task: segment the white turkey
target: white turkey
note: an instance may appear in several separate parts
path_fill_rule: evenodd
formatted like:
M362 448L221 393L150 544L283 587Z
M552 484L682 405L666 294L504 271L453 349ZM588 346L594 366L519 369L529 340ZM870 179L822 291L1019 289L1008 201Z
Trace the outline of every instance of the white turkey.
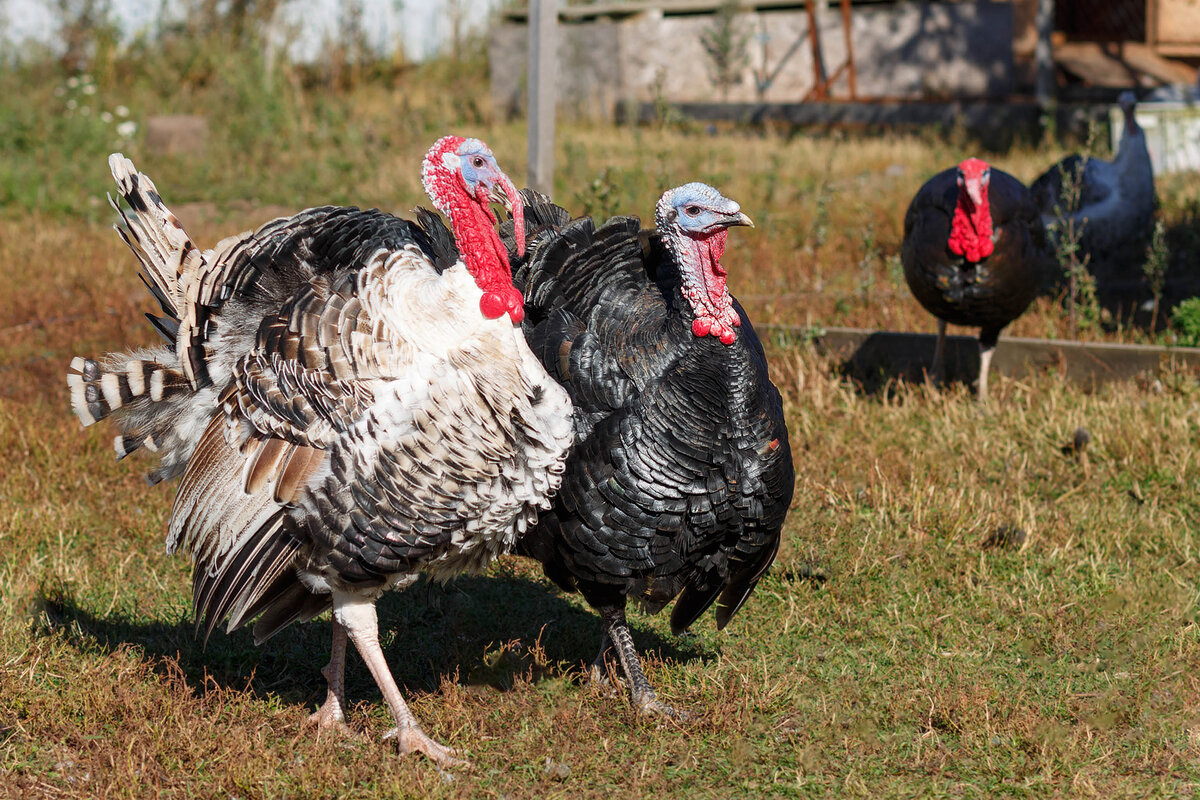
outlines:
M311 720L322 726L344 726L344 672L347 638L354 643L393 713L401 753L419 751L442 765L458 763L455 751L427 737L406 705L379 645L375 600L383 591L410 585L422 570L438 581L481 569L511 548L560 484L572 432L569 399L530 352L518 327L524 312L489 202L501 202L516 216L518 242L524 242L521 199L485 144L475 139L444 137L429 150L423 163L423 188L451 222L452 234L435 214L419 209L414 223L371 209L316 207L199 251L161 200L152 182L119 153L108 162L126 204L117 229L144 266L143 278L165 313L151 319L170 345L71 362L68 374L71 403L84 426L111 416L121 430L114 443L119 458L143 447L161 457L151 482L182 475L169 526L167 549L189 553L194 561L194 607L206 636L223 620L230 631L254 619L254 640L261 642L291 623L334 609L327 698Z
M1087 255L1098 281L1110 280L1125 268L1140 267L1153 226L1155 191L1153 171L1144 131L1136 121L1136 102L1133 93L1125 92L1119 98L1124 117L1124 128L1116 156L1110 161L1075 154L1063 159L1034 181L1030 190L1051 241L1056 241L1062 234L1060 217L1074 221L1076 229L1081 229L1081 256ZM1067 181L1079 181L1077 206L1072 205L1066 191Z

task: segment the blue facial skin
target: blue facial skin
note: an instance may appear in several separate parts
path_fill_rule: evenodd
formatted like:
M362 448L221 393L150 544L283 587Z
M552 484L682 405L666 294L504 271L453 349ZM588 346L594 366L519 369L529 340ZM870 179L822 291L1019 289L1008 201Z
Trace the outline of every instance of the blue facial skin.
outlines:
M732 224L749 224L749 219L740 215L740 204L722 196L718 191L704 183L694 182L679 187L672 192L668 201L675 212L675 222L685 233L699 234L731 225L731 220L737 220Z
M495 186L501 173L493 155L488 147L476 139L467 139L460 146L457 152L461 159L460 170L465 184L472 195L476 195L480 184L489 192Z

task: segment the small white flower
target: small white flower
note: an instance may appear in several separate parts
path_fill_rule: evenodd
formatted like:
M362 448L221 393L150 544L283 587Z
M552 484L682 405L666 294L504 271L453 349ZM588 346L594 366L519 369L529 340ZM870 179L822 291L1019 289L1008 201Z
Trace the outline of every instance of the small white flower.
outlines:
M75 89L80 85L80 79L76 76L72 76L68 78L66 83L68 88Z
M118 105L114 110L116 115L123 118L129 116L129 110L126 106L122 105Z
M93 82L93 78L88 74L84 74L80 76L80 80L82 84L88 84Z
M123 139L129 139L133 137L137 130L137 123L131 120L126 120L116 125L115 128L116 133Z
M88 95L94 95L97 90L95 84L87 83L82 86L81 90L83 94Z
M69 98L66 103L67 110L73 110L78 106L77 101L73 98Z
M54 93L55 96L60 98L64 96L66 92L65 88L60 86L55 88Z
M79 108L79 113L84 116L90 115L91 111L91 107L86 105Z
M113 115L107 111L103 111L100 115L101 120L106 123L111 123L113 120Z

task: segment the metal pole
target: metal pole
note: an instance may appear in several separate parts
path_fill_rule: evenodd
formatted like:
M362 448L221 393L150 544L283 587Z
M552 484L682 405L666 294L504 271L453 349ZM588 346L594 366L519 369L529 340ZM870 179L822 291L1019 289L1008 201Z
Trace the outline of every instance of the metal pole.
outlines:
M827 83L827 75L823 61L822 50L820 40L820 35L816 13L815 0L807 0L806 7L811 37L810 41L812 54L814 75L814 86L806 99L813 98L819 100L824 100L828 98Z
M528 81L529 101L527 117L528 135L528 185L538 191L549 195L553 189L553 161L555 110L556 105L555 86L558 0L530 0L529 15L529 54Z
M1037 40L1035 51L1036 77L1036 100L1042 111L1051 110L1055 103L1055 86L1054 63L1051 38L1054 27L1055 9L1054 0L1038 0L1035 21Z
M852 101L857 99L856 70L853 47L851 0L842 0L841 6L848 70L848 77L850 97Z

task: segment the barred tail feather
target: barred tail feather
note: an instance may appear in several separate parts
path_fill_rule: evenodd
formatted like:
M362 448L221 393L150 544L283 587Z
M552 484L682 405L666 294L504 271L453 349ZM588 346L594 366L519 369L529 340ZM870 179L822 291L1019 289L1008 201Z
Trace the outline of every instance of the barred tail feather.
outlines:
M198 436L193 425L185 424L194 415L211 416L214 408L201 398L175 364L174 356L166 347L129 353L112 354L100 360L75 356L66 371L71 407L84 427L111 417L120 430L113 440L113 448L119 460L142 448L161 455L162 465L148 475L149 482L156 483L181 472Z
M166 314L174 320L180 320L185 300L180 288L180 277L186 272L195 270L203 260L202 252L195 246L177 218L163 202L150 178L136 170L134 163L119 152L109 156L109 165L120 195L132 212L128 214L115 202L110 201L120 216L120 222L114 227L142 264L144 271L142 278Z
M102 362L89 358L75 357L68 366L67 381L73 409L83 425L88 426L134 404L157 403L172 399L181 393L190 393L191 389L184 376L175 369L152 358L143 358L133 354L115 354Z

